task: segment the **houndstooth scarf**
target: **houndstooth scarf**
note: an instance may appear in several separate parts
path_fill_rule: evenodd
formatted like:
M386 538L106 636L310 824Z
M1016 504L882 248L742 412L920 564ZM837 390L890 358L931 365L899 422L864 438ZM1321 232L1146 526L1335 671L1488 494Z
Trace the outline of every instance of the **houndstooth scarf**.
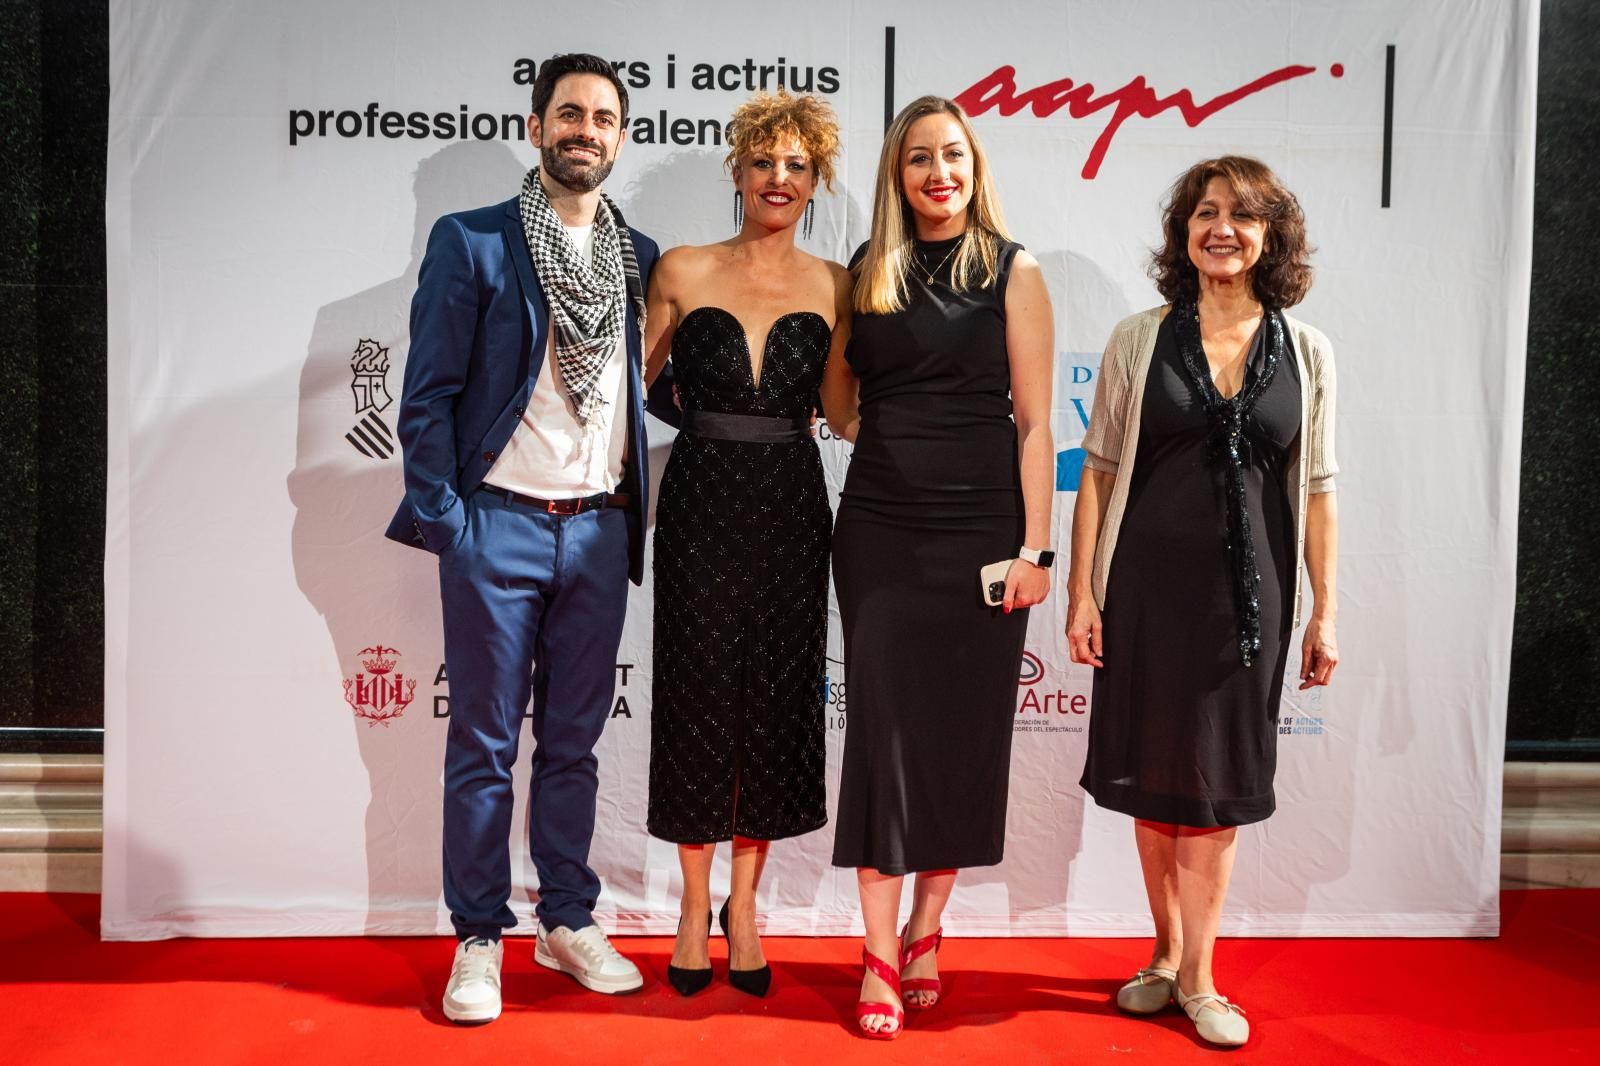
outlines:
M561 379L571 396L578 421L585 426L606 401L599 391L600 374L624 329L625 302L633 302L641 338L645 327L644 293L632 240L621 212L604 192L594 222L593 262L583 261L549 202L535 166L524 179L519 205L525 237L541 284L548 299L555 328L555 352Z

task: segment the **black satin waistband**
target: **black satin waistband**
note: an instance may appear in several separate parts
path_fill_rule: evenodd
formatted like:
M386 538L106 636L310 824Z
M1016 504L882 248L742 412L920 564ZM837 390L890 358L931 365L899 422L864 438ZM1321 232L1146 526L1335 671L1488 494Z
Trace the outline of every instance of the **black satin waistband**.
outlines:
M691 409L682 412L681 432L688 432L702 437L750 443L792 443L806 439L810 432L810 419L806 416L784 418L733 414Z

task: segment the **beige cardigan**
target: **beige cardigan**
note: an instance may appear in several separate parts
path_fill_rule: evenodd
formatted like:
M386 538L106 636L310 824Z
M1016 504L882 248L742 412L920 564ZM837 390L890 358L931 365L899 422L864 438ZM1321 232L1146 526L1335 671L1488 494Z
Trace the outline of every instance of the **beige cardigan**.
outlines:
M1108 575L1130 489L1139 436L1143 394L1159 326L1168 308L1158 307L1128 317L1117 325L1106 345L1083 446L1086 467L1115 477L1097 542L1091 584L1097 605L1104 610ZM1290 496L1297 529L1297 560L1294 626L1300 625L1301 590L1304 580L1305 513L1309 493L1333 492L1337 467L1334 457L1335 376L1333 354L1327 338L1318 330L1285 314L1284 318L1298 362L1301 398L1301 427L1287 472L1288 486L1298 489Z

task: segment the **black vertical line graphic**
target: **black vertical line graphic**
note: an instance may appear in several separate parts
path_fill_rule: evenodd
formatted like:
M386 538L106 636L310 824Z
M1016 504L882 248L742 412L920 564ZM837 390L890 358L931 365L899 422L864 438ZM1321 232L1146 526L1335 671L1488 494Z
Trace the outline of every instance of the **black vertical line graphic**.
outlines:
M1391 44L1386 47L1386 70L1382 169L1381 208L1389 208L1391 203L1391 179L1396 46Z
M885 28L884 97L884 131L887 132L895 114L894 99L895 28L890 26Z

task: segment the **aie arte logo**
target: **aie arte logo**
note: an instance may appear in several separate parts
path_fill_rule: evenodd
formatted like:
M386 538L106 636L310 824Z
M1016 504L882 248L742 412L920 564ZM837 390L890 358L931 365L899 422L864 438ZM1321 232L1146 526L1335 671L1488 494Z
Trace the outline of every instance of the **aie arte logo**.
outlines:
M343 681L345 700L357 718L365 720L369 726L381 724L387 728L389 722L401 716L415 697L416 681L395 670L401 656L399 650L380 644L362 648L358 655L364 670Z
M1039 657L1030 652L1024 651L1019 676L1019 684L1023 686L1030 686L1042 679L1044 672L1043 664Z
M388 355L389 349L374 339L360 339L350 361L355 412L359 420L345 435L346 441L362 455L370 459L383 460L393 456L395 449L394 436L380 415L394 402L387 386L387 376L390 366Z
M1046 672L1041 657L1030 651L1024 651L1019 674L1019 697L1014 730L1028 732L1055 732L1080 733L1085 730L1081 720L1089 712L1089 698L1086 693L1065 691L1058 688L1053 690L1040 684L1045 678Z

